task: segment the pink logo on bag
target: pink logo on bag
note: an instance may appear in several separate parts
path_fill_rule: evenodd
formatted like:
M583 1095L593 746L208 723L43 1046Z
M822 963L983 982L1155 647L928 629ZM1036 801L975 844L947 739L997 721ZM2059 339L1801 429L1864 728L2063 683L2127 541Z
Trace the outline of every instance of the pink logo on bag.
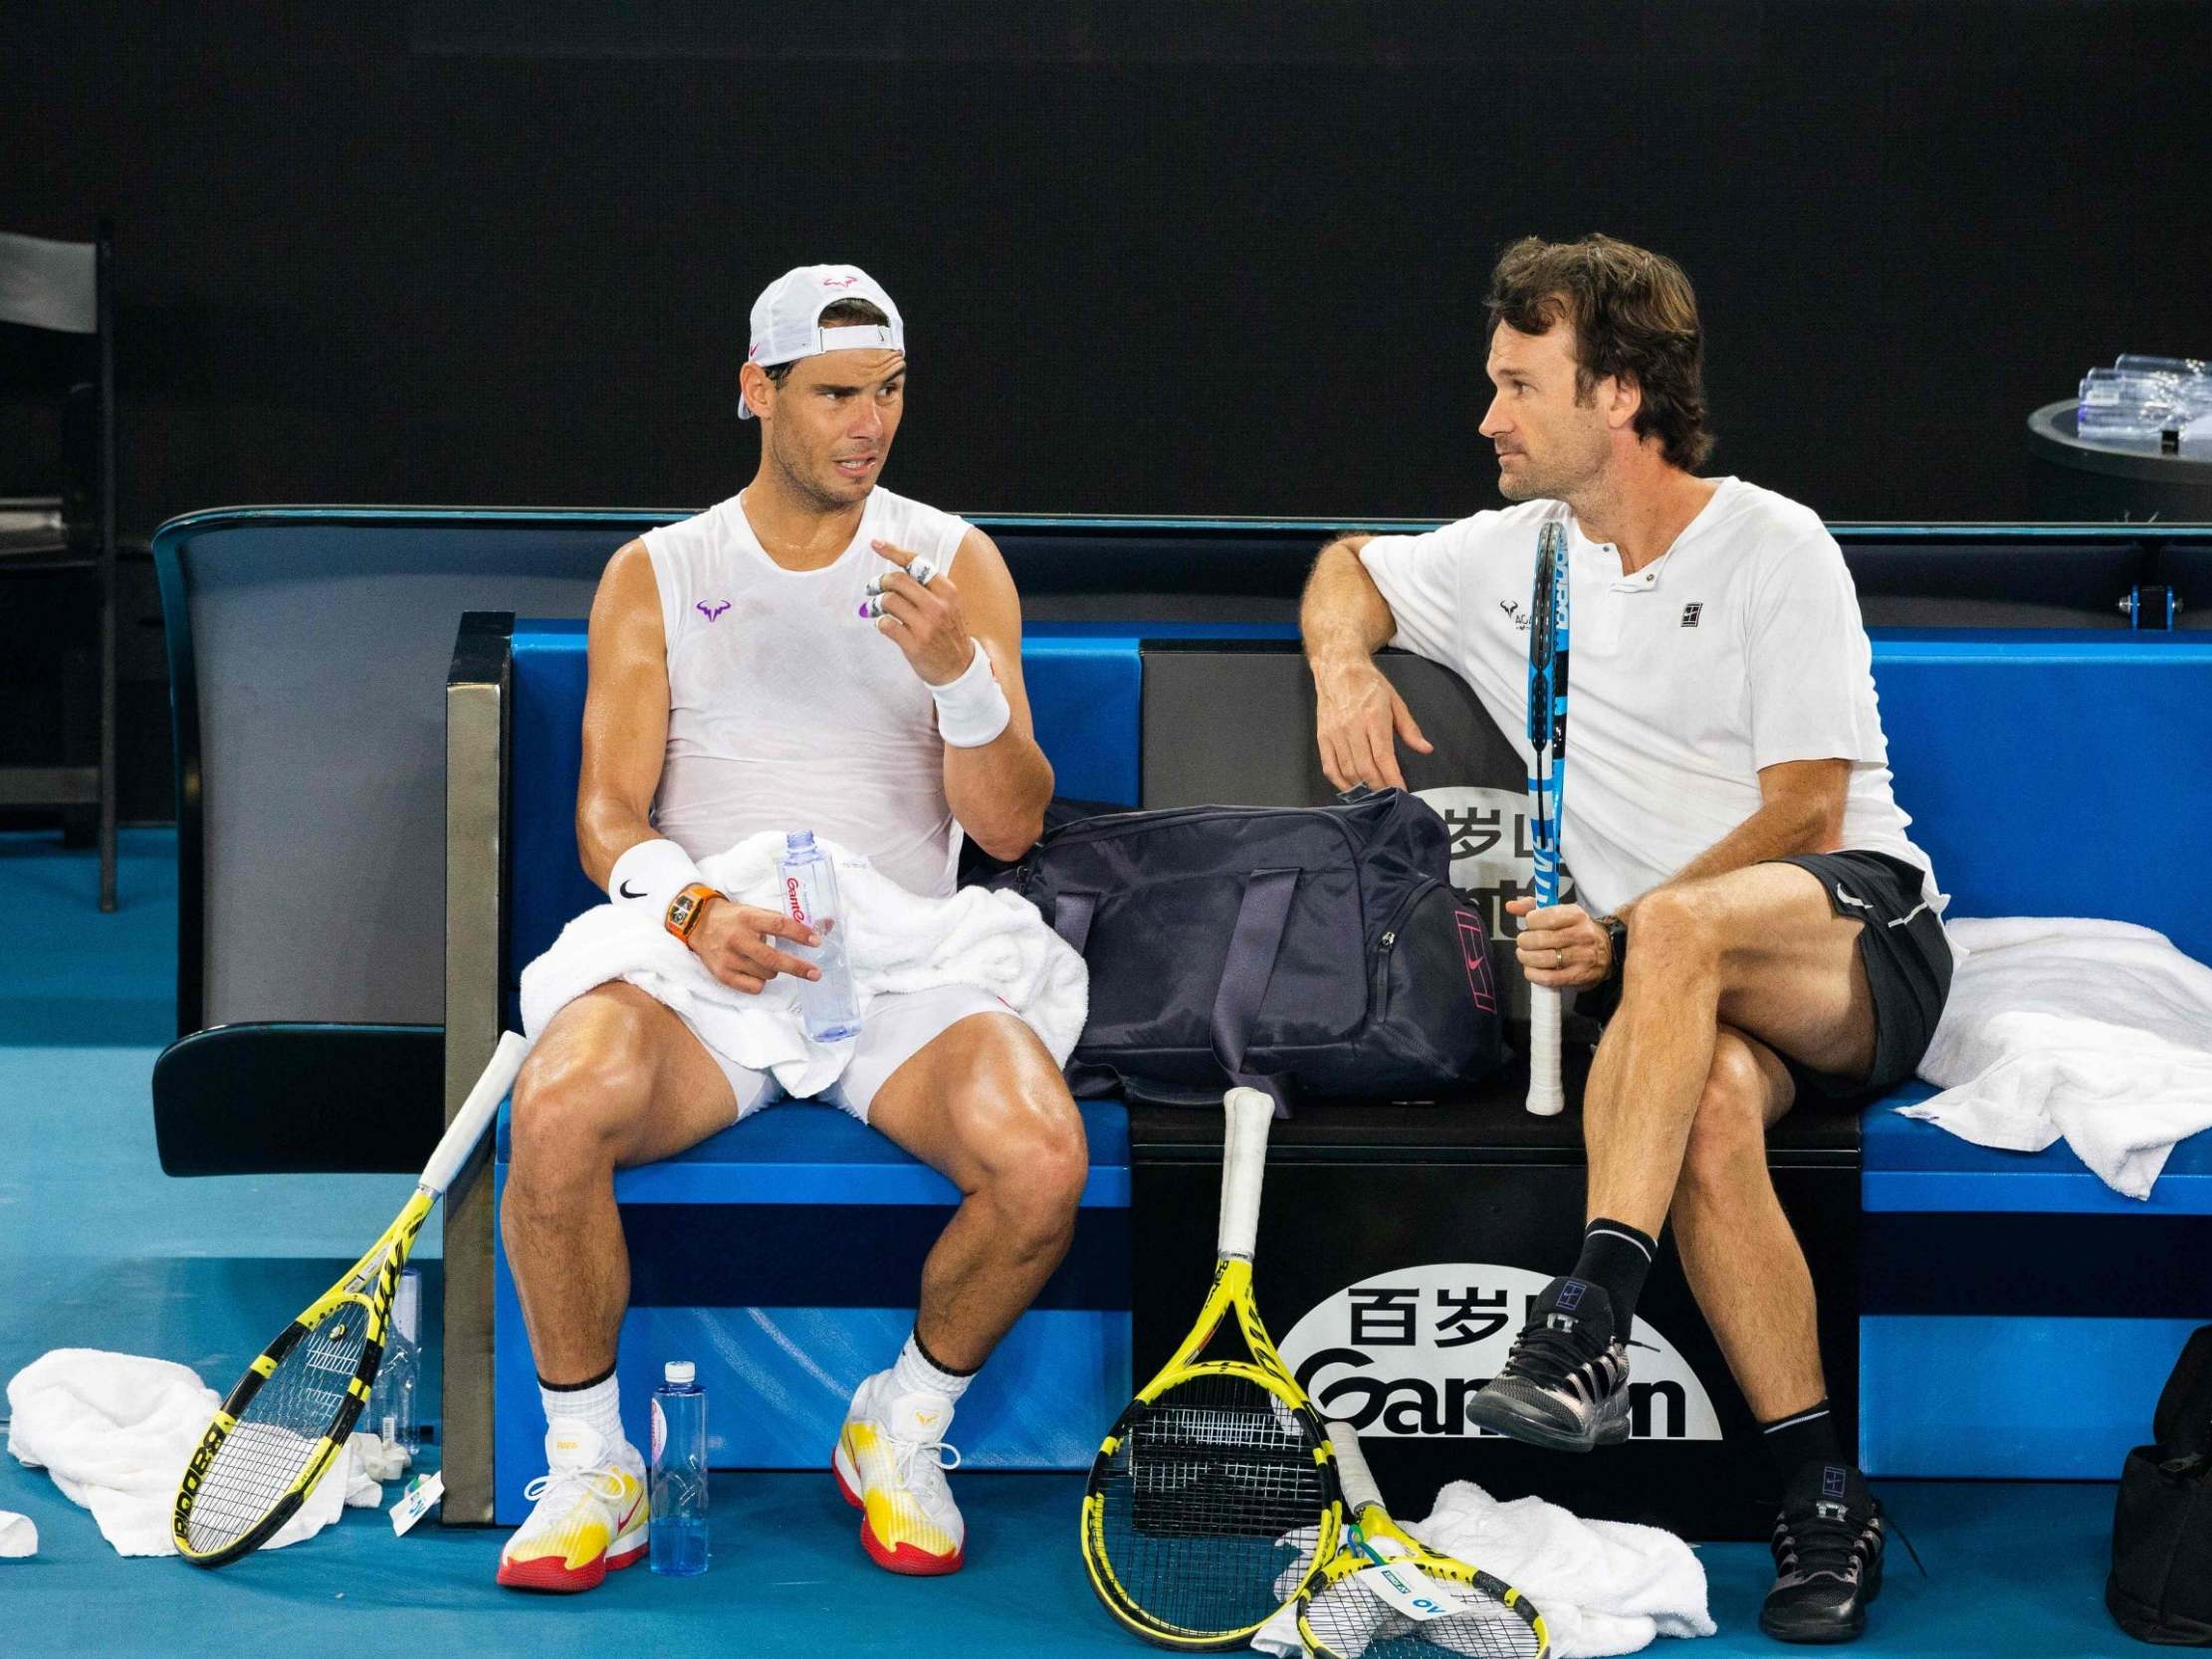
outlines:
M1484 930L1480 919L1472 913L1455 910L1454 915L1472 1001L1479 1011L1495 1014L1497 1002Z

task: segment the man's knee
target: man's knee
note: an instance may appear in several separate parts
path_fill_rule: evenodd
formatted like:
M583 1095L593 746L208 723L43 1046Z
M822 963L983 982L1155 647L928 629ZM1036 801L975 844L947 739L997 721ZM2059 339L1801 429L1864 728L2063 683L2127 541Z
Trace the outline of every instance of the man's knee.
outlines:
M987 1191L995 1206L1025 1232L1042 1239L1060 1236L1071 1226L1088 1174L1088 1152L1080 1115L1057 1071L1023 1058L1011 1064L981 1067L958 1112L977 1189Z
M1773 1085L1765 1066L1745 1038L1725 1029L1719 1034L1684 1151L1681 1185L1695 1196L1733 1191L1755 1170L1764 1166L1766 1130Z
M1632 923L1631 944L1626 969L1630 984L1656 974L1669 980L1677 978L1683 969L1711 963L1718 958L1721 940L1718 925L1692 888L1659 888L1637 904Z
M625 1139L650 1102L653 1069L639 1021L626 1009L614 1008L575 1023L535 1050L517 1080L513 1101L512 1131L516 1173L527 1181L533 1173L584 1173L612 1167Z

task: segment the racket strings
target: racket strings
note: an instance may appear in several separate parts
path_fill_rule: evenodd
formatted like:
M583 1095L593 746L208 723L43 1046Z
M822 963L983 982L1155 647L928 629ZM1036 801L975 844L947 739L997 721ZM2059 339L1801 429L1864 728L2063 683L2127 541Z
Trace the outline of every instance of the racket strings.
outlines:
M339 1306L293 1347L249 1401L208 1466L194 1500L186 1530L193 1549L207 1554L235 1542L257 1527L287 1495L310 1466L320 1441L332 1430L347 1400L347 1384L357 1372L367 1344L368 1310L355 1302Z
M1303 1612L1314 1652L1340 1659L1415 1659L1442 1654L1466 1655L1470 1659L1537 1659L1546 1645L1528 1617L1476 1584L1438 1573L1433 1581L1461 1608L1435 1619L1418 1620L1397 1611L1350 1573L1316 1591Z
M1309 1564L1332 1494L1315 1456L1317 1439L1302 1417L1266 1389L1243 1377L1203 1376L1175 1385L1147 1407L1136 1408L1101 1481L1100 1554L1129 1601L1166 1627L1197 1632L1231 1632L1259 1623L1294 1593Z

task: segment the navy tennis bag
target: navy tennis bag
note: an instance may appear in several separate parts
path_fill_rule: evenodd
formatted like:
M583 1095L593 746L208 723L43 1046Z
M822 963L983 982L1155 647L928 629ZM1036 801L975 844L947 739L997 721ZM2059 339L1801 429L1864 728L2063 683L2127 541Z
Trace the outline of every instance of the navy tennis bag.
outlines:
M1434 809L1409 793L1357 791L1340 805L1303 808L1224 806L1104 813L1053 826L1018 864L987 882L1022 894L1086 959L1090 970L1090 1016L1067 1070L1076 1092L1189 1104L1214 1103L1231 1082L1249 1083L1275 1094L1421 1100L1489 1075L1501 1064L1502 1027L1482 922L1448 884L1448 830Z

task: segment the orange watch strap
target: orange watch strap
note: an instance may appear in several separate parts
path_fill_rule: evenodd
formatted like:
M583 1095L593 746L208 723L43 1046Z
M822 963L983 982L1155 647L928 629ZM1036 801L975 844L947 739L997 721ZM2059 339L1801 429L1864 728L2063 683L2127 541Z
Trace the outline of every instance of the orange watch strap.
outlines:
M691 933L695 931L709 904L724 897L718 890L708 885L694 883L683 888L669 906L664 918L664 926L670 933L688 943Z

